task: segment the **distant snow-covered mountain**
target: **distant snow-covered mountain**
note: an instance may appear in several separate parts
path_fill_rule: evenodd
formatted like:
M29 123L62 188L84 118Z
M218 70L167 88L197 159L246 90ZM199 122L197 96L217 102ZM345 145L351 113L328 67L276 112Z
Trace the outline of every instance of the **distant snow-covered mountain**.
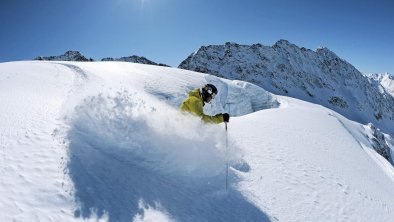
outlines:
M39 56L34 59L35 60L39 60L58 61L94 61L92 58L88 59L84 56L78 51L68 51L63 54L64 55L54 56L47 56L49 57Z
M377 81L383 88L388 93L392 96L394 97L394 76L393 76L386 72L387 73L370 74L366 74L366 76L373 80Z
M116 58L107 57L109 58L104 58L100 61L118 61L129 62L142 64L155 65L169 67L168 65L160 63L156 63L142 56L138 56L134 55L132 56Z
M271 47L259 44L243 45L228 42L223 45L202 46L179 65L179 68L212 74L222 77L252 82L275 94L286 95L322 105L338 112L348 118L365 124L370 122L384 131L394 134L394 98L391 90L382 90L380 84L366 77L353 66L326 48L319 48L315 51L310 50L303 47L299 47L285 40L280 40ZM392 81L383 80L384 84L393 88Z
M46 56L48 57L40 56L39 56L33 59L35 60L58 61L95 61L91 58L87 59L86 57L82 55L79 51L68 51L63 54L64 55L54 56ZM132 56L116 58L108 57L101 59L101 61L119 61L137 63L142 64L155 65L169 67L168 65L154 62L142 56L138 56L134 55Z

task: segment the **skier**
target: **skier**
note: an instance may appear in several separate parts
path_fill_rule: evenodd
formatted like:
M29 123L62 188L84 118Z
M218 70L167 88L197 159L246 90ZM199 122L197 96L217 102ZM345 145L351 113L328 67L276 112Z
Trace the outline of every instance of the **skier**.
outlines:
M200 117L206 123L214 123L218 124L224 122L229 122L230 117L228 113L218 114L214 116L210 116L203 113L203 107L206 103L210 103L213 98L217 95L218 91L214 85L210 84L206 84L204 87L195 89L189 92L189 96L184 100L179 109L184 112L188 112L195 115Z

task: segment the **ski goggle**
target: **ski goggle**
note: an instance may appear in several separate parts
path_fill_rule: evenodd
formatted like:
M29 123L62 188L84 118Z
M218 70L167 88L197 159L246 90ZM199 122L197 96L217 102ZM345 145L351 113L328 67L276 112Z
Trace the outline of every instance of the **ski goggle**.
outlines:
M214 99L216 95L216 93L213 93L213 91L211 87L207 87L207 91L209 95L210 95L212 99Z

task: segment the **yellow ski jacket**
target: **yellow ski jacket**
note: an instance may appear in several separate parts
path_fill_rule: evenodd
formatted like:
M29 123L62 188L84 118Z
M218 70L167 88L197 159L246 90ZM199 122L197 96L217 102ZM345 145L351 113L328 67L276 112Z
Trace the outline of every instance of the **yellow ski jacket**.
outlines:
M214 116L210 116L203 113L203 110L204 102L201 95L199 87L189 92L189 96L184 100L179 109L184 112L188 112L197 116L201 117L202 120L206 123L214 123L218 124L224 122L223 116L222 114L218 114Z

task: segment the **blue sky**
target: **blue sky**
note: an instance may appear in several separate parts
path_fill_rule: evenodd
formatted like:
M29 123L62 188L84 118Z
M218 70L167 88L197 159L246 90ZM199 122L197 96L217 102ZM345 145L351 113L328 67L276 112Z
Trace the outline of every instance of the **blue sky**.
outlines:
M86 56L95 59L136 55L144 56L156 62L176 66L191 53L203 45L231 43L247 44L259 43L270 46L280 39L285 39L299 46L314 50L319 46L325 46L363 72L389 72L394 75L394 0L332 0L328 1L312 0L138 0L0 0L0 62L31 59L39 55L45 56L62 54L68 50L77 50Z

